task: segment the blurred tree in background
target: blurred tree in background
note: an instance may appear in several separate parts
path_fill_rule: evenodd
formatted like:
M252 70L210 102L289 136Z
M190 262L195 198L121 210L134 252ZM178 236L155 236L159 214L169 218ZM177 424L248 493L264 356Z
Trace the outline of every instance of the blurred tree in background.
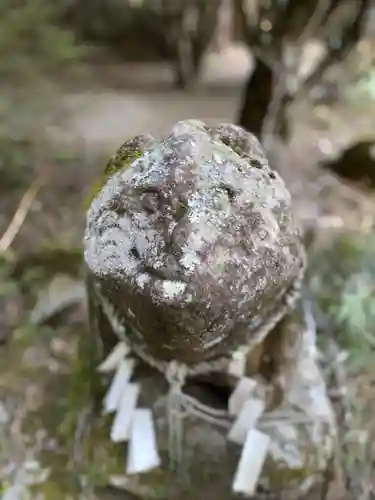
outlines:
M251 49L255 57L255 69L249 78L244 91L242 106L239 117L239 123L259 136L266 142L276 133L284 139L289 137L286 114L286 107L304 92L305 96L314 86L320 83L326 72L334 65L344 60L360 39L371 5L371 0L306 0L302 2L298 0L235 0L236 18L239 24L243 39ZM307 75L301 75L301 60L304 44L312 39L317 39L324 43L325 51L321 58Z
M84 50L76 45L72 31L61 27L61 22L66 6L66 2L59 0L52 2L45 0L30 0L26 2L17 0L1 0L0 5L0 174L3 186L11 186L25 180L32 170L33 164L41 152L37 145L40 133L43 129L43 115L49 108L51 101L55 98L58 85L58 76L80 59Z
M371 0L221 0L72 0L65 19L75 30L77 34L87 40L108 44L125 58L135 60L168 60L173 64L177 86L183 88L195 81L198 75L203 56L212 42L218 27L220 10L224 4L230 5L234 19L235 36L247 44L255 58L255 68L245 85L238 123L259 136L265 135L269 138L275 134L285 139L290 136L286 111L289 104L321 83L328 70L344 60L360 39L370 8ZM305 44L313 39L318 40L325 46L324 54L309 74L302 75L301 62Z
M92 42L106 43L126 60L169 60L173 65L175 73L175 82L178 87L183 88L194 82L199 71L203 56L211 41L217 25L219 8L222 0L162 0L158 1L150 0L74 0L70 5L66 18L80 36Z
M176 86L186 88L197 79L204 55L212 43L218 28L221 8L225 3L231 7L238 38L246 43L254 56L255 66L245 85L237 123L261 137L266 147L276 135L286 140L290 137L287 107L319 84L332 67L344 60L360 39L370 8L371 0L205 0L61 0L50 2L46 0L29 0L25 2L14 0L2 0L0 7L0 112L0 174L5 165L30 163L32 139L43 126L40 106L46 107L48 96L54 97L59 77L82 57L87 43L104 46L124 59L136 61L167 60L173 66ZM305 75L301 69L301 62L305 45L311 39L319 40L325 49L321 58L312 70ZM18 170L14 168L11 175L15 176Z
M24 84L30 85L35 81L39 84L41 79L59 71L62 64L68 63L77 58L78 50L71 31L61 28L61 20L67 3L60 0L50 2L43 0L29 0L25 2L14 0L2 0L0 7L0 78L3 83Z

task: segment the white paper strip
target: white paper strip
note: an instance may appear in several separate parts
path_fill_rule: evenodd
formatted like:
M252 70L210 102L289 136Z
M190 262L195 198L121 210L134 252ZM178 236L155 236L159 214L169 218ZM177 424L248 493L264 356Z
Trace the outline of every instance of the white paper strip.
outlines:
M244 378L240 379L235 389L231 395L228 402L228 411L231 416L236 416L240 413L243 406L245 402L250 396L256 385L255 380L246 377L242 377Z
M259 399L250 398L245 402L243 407L239 415L231 429L228 435L228 440L237 444L243 445L246 439L247 434L249 430L255 427L260 417L263 413L265 408L265 402Z
M110 353L105 360L101 363L97 369L101 373L108 373L116 370L122 359L126 357L130 352L130 347L124 342L119 342Z
M131 428L133 416L136 410L137 401L140 390L139 384L133 383L128 383L122 394L119 408L112 425L110 437L113 442L118 442L127 441L130 437Z
M246 358L247 350L246 353L243 349L239 348L238 350L233 353L232 358L229 364L228 370L229 374L237 378L241 378L245 375L246 365Z
M130 474L135 474L144 473L159 467L162 464L157 450L157 446L155 430L152 412L150 409L138 409L134 412L131 430L131 436L128 450L127 473Z
M132 359L124 359L119 365L116 371L115 375L113 379L110 387L104 399L104 413L111 413L117 410L119 407L123 392L129 381L132 375L134 368L135 361Z
M232 487L234 493L251 497L256 493L256 489L268 451L270 444L270 437L255 429L251 429L247 435Z

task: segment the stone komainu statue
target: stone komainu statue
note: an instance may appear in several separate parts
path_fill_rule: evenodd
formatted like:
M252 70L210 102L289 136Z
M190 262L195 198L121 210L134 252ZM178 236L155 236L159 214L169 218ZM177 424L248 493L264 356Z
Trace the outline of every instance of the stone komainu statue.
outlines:
M296 294L304 263L304 252L290 207L290 195L278 174L271 170L261 147L255 137L233 126L222 126L212 130L197 122L184 122L176 125L167 139L158 140L150 136L141 136L125 144L113 161L124 166L135 156L139 156L129 168L121 170L111 177L91 206L85 242L85 254L89 272L107 301L113 305L119 317L133 333L134 343L154 358L166 361L176 359L190 365L224 356L230 351L269 330L285 313Z
M298 459L286 457L279 440L284 439L281 422L262 436L272 442L269 453L278 472L266 475L266 485L274 486L275 478L280 479L280 469L289 471L287 477L301 483L306 476L314 476L328 460L332 447L328 447L319 466L306 463L306 446L310 457L333 430L332 415L322 381L301 323L294 319L305 265L305 253L291 207L291 197L282 179L269 165L261 145L253 135L229 123L210 128L201 121L189 120L175 125L166 137L139 136L125 143L108 164L103 186L93 200L88 213L84 244L91 323L103 342L106 353L119 341L127 344L126 353L165 376L172 387L182 390L192 380L204 380L213 388L226 387L233 392L229 400L229 412L220 413L220 418L231 426L231 416L236 418L230 434L235 442L244 444L251 430L242 428L238 395L243 385L256 386L250 421L259 407L266 415L278 408L290 410L300 406L306 428L286 432L296 449ZM235 484L236 491L247 493L256 486L243 485L239 470ZM148 403L156 413L155 393L160 390L154 387ZM315 414L318 408L325 422L324 430ZM186 432L186 447L193 447ZM166 412L173 412L167 402ZM156 384L156 374L151 383Z

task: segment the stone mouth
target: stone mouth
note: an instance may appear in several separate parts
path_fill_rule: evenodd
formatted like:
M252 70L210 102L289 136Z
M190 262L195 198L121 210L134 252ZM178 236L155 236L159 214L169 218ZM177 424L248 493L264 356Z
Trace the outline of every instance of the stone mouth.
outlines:
M188 284L189 280L184 274L182 269L180 272L172 271L167 268L163 268L155 269L146 265L140 267L142 272L147 274L153 278L164 281L182 281Z

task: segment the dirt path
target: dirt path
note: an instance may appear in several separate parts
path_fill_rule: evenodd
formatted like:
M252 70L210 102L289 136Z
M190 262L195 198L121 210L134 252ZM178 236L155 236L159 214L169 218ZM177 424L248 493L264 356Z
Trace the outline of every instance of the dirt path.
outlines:
M250 68L251 60L246 48L234 46L219 54L210 54L207 58L199 84L193 89L187 92L174 90L171 84L172 73L168 67L159 64L115 66L95 69L91 83L91 89L72 93L63 100L68 117L66 130L55 129L53 134L61 140L75 141L78 139L84 142L91 151L111 151L122 143L127 137L146 132L161 133L166 132L175 121L190 118L200 118L206 121L234 121L241 97L242 84ZM103 79L107 84L102 85Z

